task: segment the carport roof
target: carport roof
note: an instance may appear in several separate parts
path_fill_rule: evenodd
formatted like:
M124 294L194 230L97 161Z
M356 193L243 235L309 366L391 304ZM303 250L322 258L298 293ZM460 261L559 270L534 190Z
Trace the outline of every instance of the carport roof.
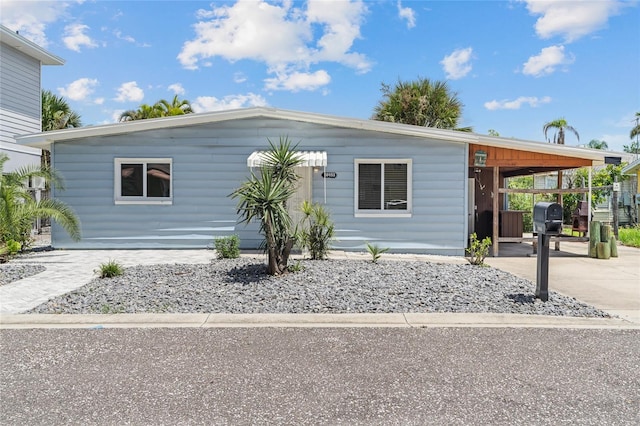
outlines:
M16 137L18 143L47 150L55 142L154 130L183 127L202 124L253 118L268 118L312 123L338 127L372 131L428 139L435 139L455 143L476 144L587 159L594 165L604 164L605 151L509 138L496 137L465 132L370 120L366 120L321 114L264 107L249 108L192 114L111 124L59 130Z

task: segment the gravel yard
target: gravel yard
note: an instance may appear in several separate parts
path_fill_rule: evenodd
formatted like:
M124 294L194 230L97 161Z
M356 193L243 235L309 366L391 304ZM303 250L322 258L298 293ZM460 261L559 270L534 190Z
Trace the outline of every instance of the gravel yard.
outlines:
M609 317L606 313L569 297L550 292L549 301L545 303L534 298L535 284L498 269L461 264L442 264L417 261L381 261L376 264L363 260L350 260L300 261L301 271L278 277L266 276L264 259L243 257L238 259L219 259L205 265L168 264L126 268L124 276L108 279L97 278L75 291L55 298L33 309L29 313L150 313L154 312L187 313L383 313L406 312L445 312L508 313L584 317Z

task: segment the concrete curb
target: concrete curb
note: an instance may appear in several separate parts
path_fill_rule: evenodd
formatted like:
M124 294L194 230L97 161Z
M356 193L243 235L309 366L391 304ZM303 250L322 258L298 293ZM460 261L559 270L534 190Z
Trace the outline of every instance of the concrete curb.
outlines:
M640 324L617 318L588 318L509 314L463 313L426 313L350 314L206 314L93 314L89 315L71 314L0 314L0 329L35 329L86 328L212 328L239 327L379 327L414 328L457 327L498 328L556 328L605 329L640 329Z

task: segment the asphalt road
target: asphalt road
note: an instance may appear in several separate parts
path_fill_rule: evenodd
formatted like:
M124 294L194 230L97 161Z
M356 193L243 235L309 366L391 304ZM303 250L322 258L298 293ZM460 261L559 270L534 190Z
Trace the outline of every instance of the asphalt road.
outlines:
M394 328L266 328L156 329L49 329L0 331L0 424L9 425L97 424L101 425L214 424L329 424L333 425L514 424L640 424L640 330L598 330L475 328L402 329Z

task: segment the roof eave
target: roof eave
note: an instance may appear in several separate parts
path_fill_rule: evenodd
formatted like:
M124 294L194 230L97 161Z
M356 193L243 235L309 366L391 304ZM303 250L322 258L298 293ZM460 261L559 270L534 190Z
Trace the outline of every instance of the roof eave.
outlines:
M62 65L66 62L61 58L49 52L43 48L4 26L0 26L0 41L18 50L27 55L40 61L42 65Z

